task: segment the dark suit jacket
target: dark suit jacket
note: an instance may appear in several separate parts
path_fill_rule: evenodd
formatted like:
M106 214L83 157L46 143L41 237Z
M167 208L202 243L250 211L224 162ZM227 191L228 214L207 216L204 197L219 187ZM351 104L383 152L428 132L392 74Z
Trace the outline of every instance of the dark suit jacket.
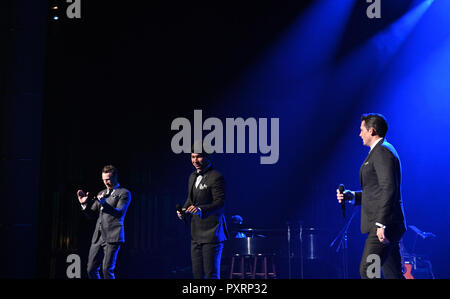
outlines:
M362 233L367 233L377 229L376 222L387 226L386 235L391 238L396 239L402 235L405 231L406 227L401 194L401 164L397 153L394 147L383 138L370 152L360 169L360 178L362 190L355 193L355 204L361 204L361 229Z
M188 185L188 197L184 205L184 209L192 205L200 208L202 212L201 218L199 215L191 215L191 240L200 243L217 243L227 240L228 236L228 232L224 215L225 189L225 184L223 176L211 166L206 172L202 174L203 178L201 181L197 190L197 196L193 198L193 191L195 187L195 183L197 178L196 172L194 172L190 175Z
M92 242L96 241L100 228L101 230L102 236L106 242L110 243L119 242L125 242L124 229L124 221L125 215L131 200L131 193L126 189L118 186L114 191L106 200L105 204L102 206L98 200L95 200L88 205L83 211L90 217L94 217L98 215L98 217L95 230L93 235ZM106 188L98 193L107 192Z

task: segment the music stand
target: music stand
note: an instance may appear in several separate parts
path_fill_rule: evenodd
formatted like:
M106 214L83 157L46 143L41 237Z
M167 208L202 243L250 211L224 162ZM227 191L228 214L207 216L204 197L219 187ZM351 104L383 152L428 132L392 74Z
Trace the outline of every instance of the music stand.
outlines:
M291 240L291 235L294 231L291 227L291 222L288 221L286 224L287 224L287 229L288 261L288 279L291 279L292 275L292 261ZM298 233L299 238L300 262L300 278L302 279L304 278L303 251L303 221L298 221L299 229Z
M426 232L422 231L415 226L413 225L409 225L408 227L412 229L416 234L415 237L412 251L414 252L415 250L416 245L418 237L420 236L421 238L425 240L426 239L435 238L436 236L436 235L430 232Z
M333 247L333 246L338 239L340 239L339 243L336 250L337 254L340 250L342 245L343 245L343 250L342 254L343 258L343 277L344 279L348 278L348 229L356 213L357 209L355 208L353 211L351 216L344 226L333 241L331 243L328 247Z

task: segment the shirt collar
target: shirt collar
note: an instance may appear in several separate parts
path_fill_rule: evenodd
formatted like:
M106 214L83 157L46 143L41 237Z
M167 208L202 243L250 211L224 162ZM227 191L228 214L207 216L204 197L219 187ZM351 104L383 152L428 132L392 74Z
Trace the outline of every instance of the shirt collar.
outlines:
M114 193L114 189L115 190L120 187L120 183L117 183L111 190L111 195L113 191ZM110 189L107 189L107 193L109 190Z
M373 150L373 148L384 138L380 138L377 140L371 145L370 150L369 152Z

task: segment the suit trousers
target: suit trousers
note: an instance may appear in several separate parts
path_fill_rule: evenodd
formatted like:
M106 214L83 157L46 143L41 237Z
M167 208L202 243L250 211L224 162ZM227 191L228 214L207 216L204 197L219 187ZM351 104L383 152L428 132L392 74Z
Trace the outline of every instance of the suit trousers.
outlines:
M223 242L215 243L198 243L194 241L191 241L191 252L192 268L194 279L220 279L220 266L222 251L224 246Z
M402 267L399 243L400 238L398 237L390 239L386 233L386 236L390 242L387 245L380 242L376 234L376 228L375 230L370 231L367 237L364 248L360 265L360 272L361 278L366 279L371 277L367 274L370 266L374 261L370 257L368 262L367 258L372 254L378 255L381 266L381 272L384 278L389 279L404 279L402 271Z
M100 232L96 241L92 243L89 252L87 270L89 279L101 279L100 274L100 268L102 268L103 278L106 279L115 279L114 271L116 264L117 257L120 247L121 243L109 243L104 240Z

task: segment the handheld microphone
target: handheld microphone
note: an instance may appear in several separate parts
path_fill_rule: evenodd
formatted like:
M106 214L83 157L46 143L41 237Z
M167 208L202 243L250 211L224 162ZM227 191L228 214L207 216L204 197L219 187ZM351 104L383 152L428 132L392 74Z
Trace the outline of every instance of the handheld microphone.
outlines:
M182 216L182 218L185 224L187 224L186 215L185 211L183 211L180 205L181 204L176 204L176 209Z
M344 219L346 217L345 212L345 197L341 202L341 208ZM343 184L340 184L339 187L339 192L342 194L344 194L345 188Z

